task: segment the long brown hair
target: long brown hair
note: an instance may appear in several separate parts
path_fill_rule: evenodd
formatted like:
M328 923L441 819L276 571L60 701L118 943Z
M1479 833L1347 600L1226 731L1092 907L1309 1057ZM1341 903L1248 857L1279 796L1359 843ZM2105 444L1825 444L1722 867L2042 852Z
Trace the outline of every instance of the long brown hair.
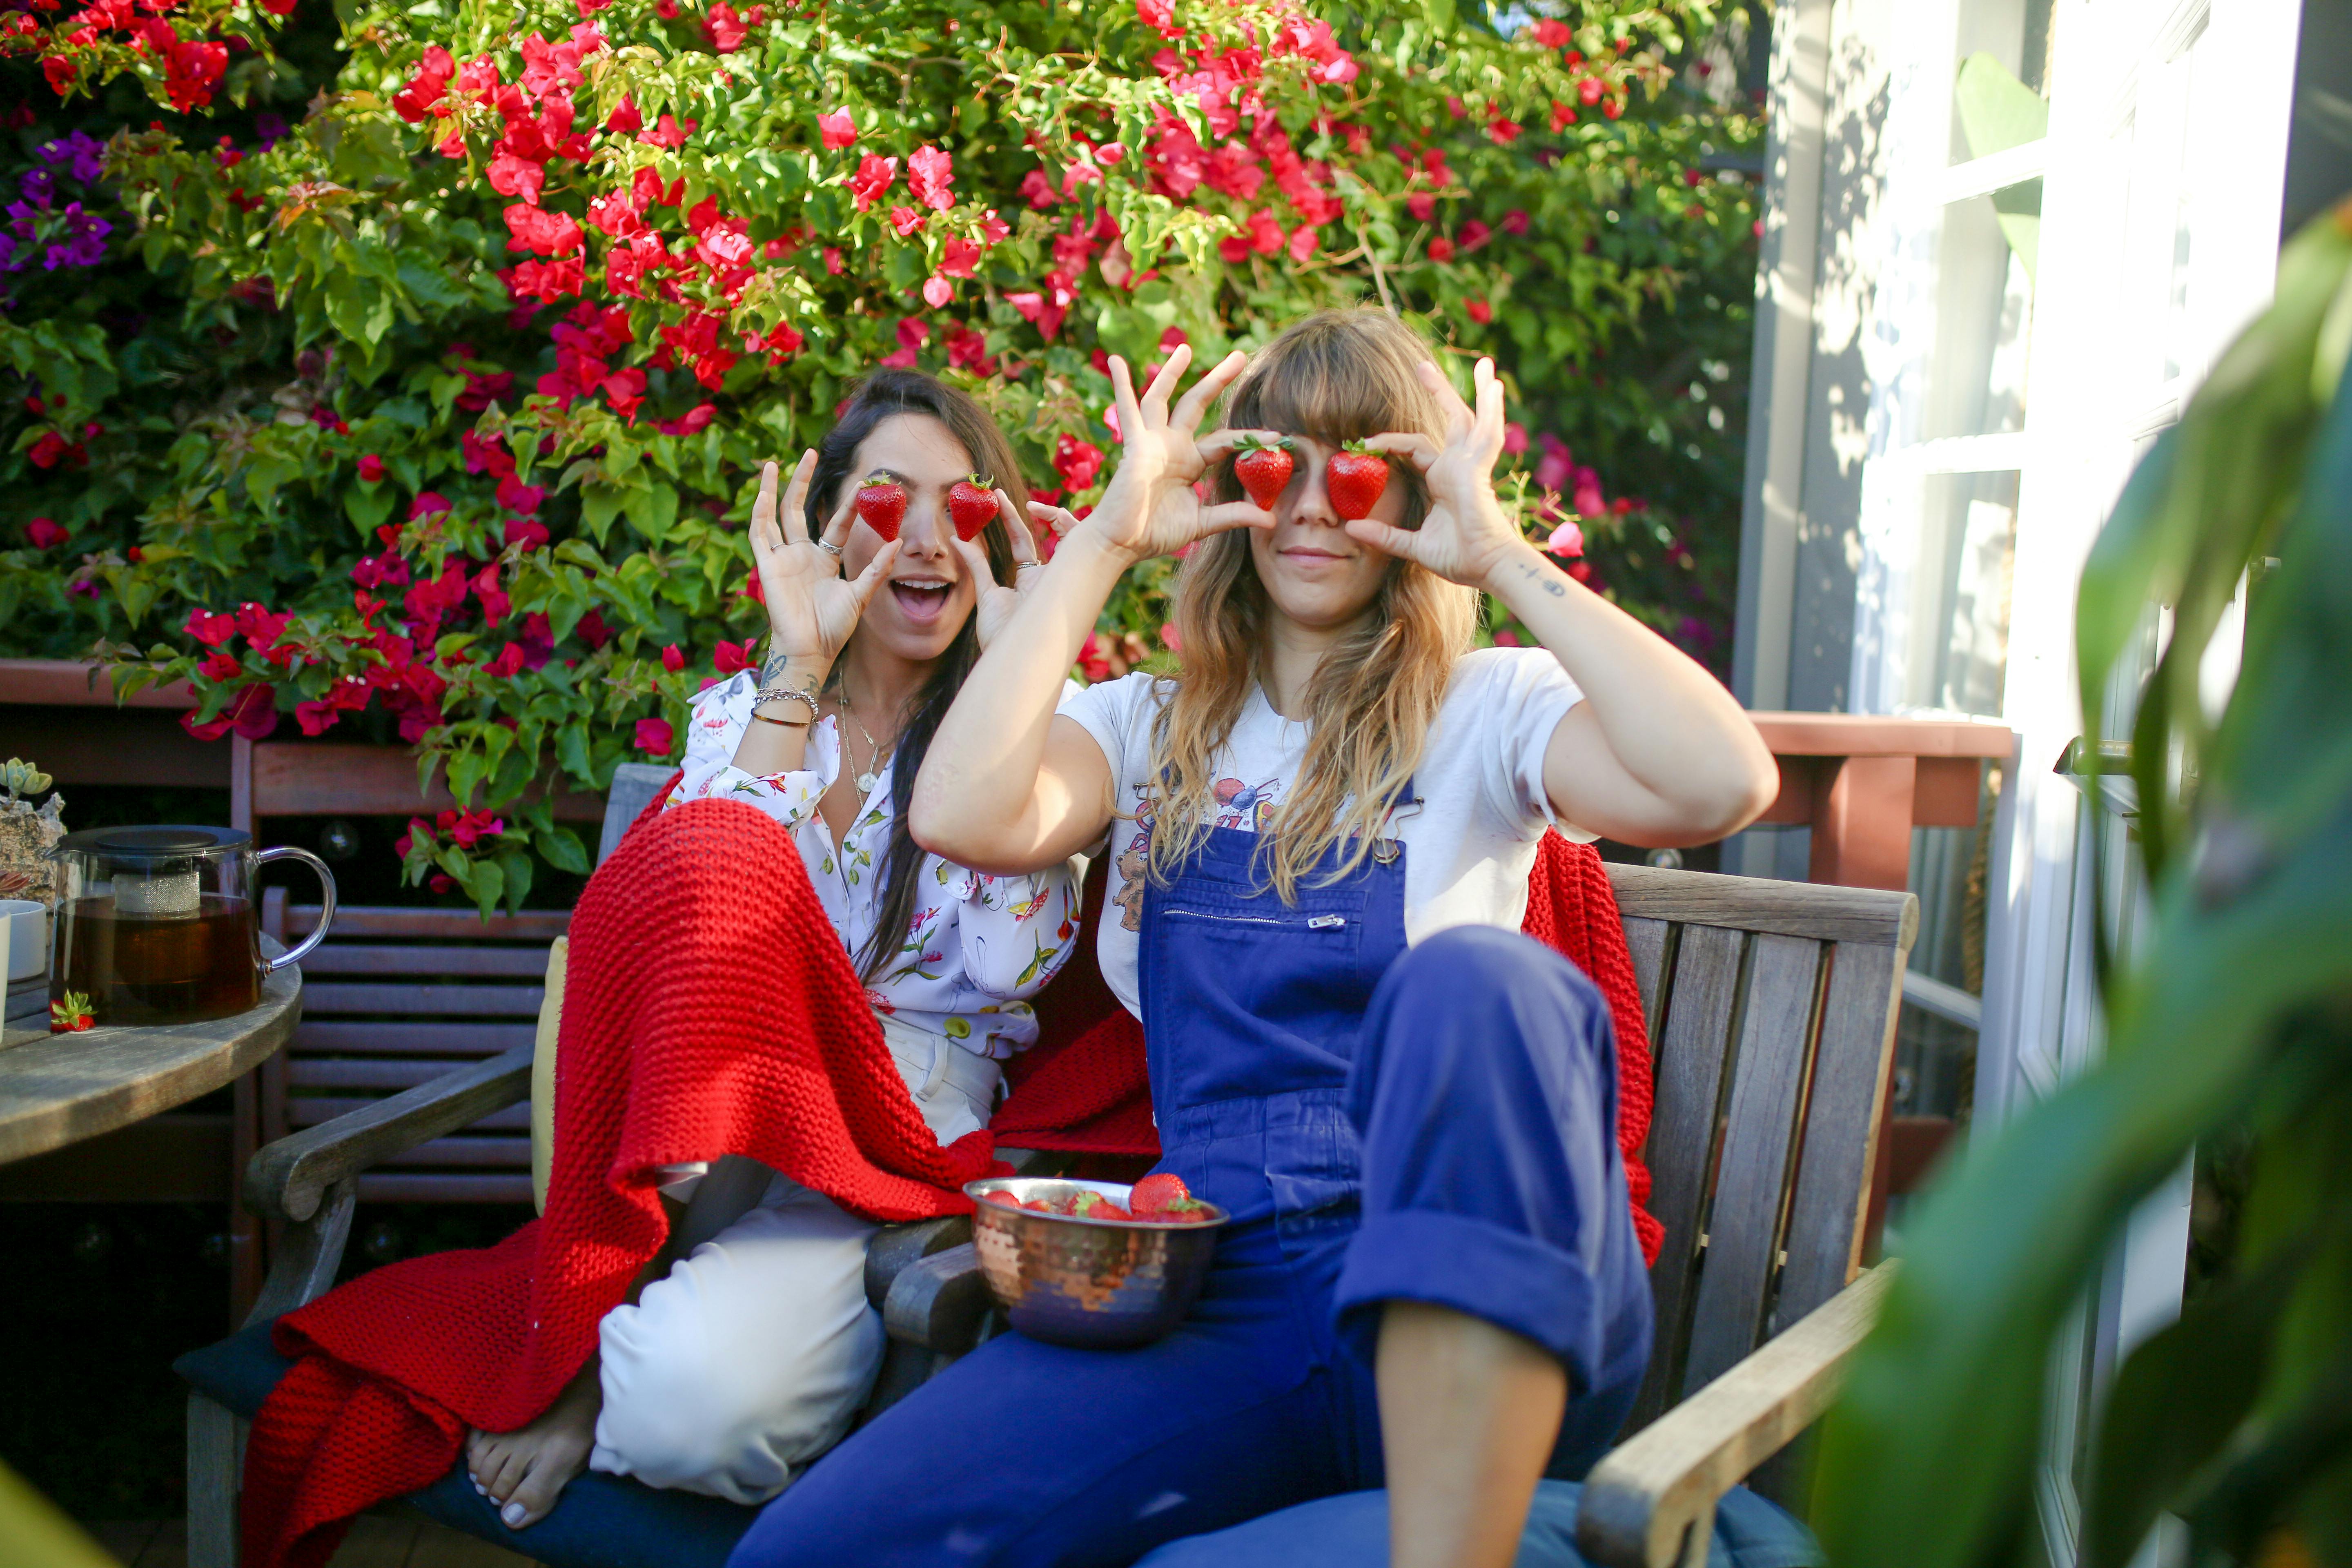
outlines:
M1364 625L1327 653L1305 693L1311 732L1299 777L1276 807L1260 849L1271 883L1288 903L1300 879L1335 846L1341 849L1331 879L1350 874L1361 862L1418 762L1458 658L1473 646L1477 595L1401 559L1391 563ZM1154 722L1156 805L1150 871L1163 881L1192 849L1214 820L1215 754L1227 741L1264 667L1270 605L1252 559L1250 531L1237 529L1201 542L1178 573L1174 610L1184 669ZM1444 437L1444 411L1415 374L1432 356L1424 342L1391 314L1370 307L1322 311L1290 325L1260 353L1227 394L1224 425L1302 434L1332 446L1392 430ZM1400 526L1417 529L1428 510L1428 495L1416 469L1400 461L1392 471L1407 500ZM1213 477L1218 500L1239 500L1244 492L1227 463Z
M832 430L822 439L805 504L805 522L811 538L819 538L840 501L858 448L883 421L901 414L927 416L941 423L963 447L980 476L1010 495L1018 515L1026 517L1029 496L1012 447L1000 427L971 396L919 371L887 367L856 384ZM936 730L978 657L977 613L970 616L931 670L905 724L896 751L890 839L880 867L877 923L856 960L861 980L871 984L897 955L912 915L922 852L909 833L907 818L908 796ZM980 535L993 575L999 583L1011 583L1014 560L1009 533L1000 513Z

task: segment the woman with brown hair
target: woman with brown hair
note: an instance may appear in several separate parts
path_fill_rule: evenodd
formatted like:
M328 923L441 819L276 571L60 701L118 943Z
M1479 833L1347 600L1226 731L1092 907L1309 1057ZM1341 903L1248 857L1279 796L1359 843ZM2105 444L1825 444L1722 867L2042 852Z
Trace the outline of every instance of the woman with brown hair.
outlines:
M943 1146L989 1123L1004 1062L1037 1038L1029 1002L1076 946L1076 878L1066 859L1012 877L984 876L921 851L907 826L910 785L954 697L1038 570L1021 479L1005 437L970 397L915 371L883 370L861 384L817 448L802 456L778 509L778 468L767 464L752 516L752 544L772 631L766 663L705 689L694 702L682 775L665 805L722 798L751 805L792 833L817 901L849 954L911 1098ZM863 1288L864 1252L876 1225L762 1165L735 1155L716 1163L668 1168L672 1240L627 1301L603 1318L599 1352L543 1417L515 1433L472 1435L468 1469L511 1529L536 1523L583 1467L751 1504L768 1500L845 1432L874 1381L885 1336ZM974 496L988 495L995 514L979 525Z
M735 1552L736 1568L816 1563L1128 1563L1156 1547L1332 1494L1383 1487L1395 1568L1493 1568L1511 1561L1538 1479L1582 1472L1629 1410L1649 1352L1651 1305L1616 1143L1615 1050L1606 1006L1586 975L1518 931L1542 835L1555 829L1654 846L1710 840L1744 825L1770 797L1774 764L1734 700L1705 671L1538 554L1503 513L1489 478L1503 442L1503 392L1483 360L1465 405L1420 341L1393 317L1370 310L1322 313L1290 326L1251 360L1234 353L1177 401L1183 348L1139 398L1113 360L1123 463L1098 506L1075 526L950 710L916 787L910 820L926 848L1003 874L1045 867L1110 835L1115 859L1097 952L1109 985L1142 1021L1164 1169L1233 1213L1199 1302L1177 1331L1140 1351L1099 1354L1000 1337L881 1416L764 1512ZM1180 679L1131 675L1057 704L1061 680L1116 582L1137 560L1179 552ZM1294 468L1270 510L1244 499L1232 456L1250 437L1287 447ZM1477 593L1496 594L1542 646L1472 650ZM962 1411L1017 1412L1018 1442L974 1452L952 1419ZM1221 392L1229 429L1193 434Z

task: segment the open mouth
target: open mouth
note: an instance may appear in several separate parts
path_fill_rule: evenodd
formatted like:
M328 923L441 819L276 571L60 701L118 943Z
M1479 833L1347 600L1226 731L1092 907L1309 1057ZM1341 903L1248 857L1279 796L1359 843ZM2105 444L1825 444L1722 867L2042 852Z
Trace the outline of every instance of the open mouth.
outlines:
M926 623L938 619L944 608L953 584L935 578L893 579L889 586L898 605L910 622Z

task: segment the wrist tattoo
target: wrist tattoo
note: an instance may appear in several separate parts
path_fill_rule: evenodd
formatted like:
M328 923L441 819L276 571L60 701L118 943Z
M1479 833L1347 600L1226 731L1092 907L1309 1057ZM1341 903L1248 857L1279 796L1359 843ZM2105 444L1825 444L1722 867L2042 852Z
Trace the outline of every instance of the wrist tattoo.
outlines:
M1565 587L1553 576L1549 574L1535 563L1522 562L1517 568L1528 580L1553 596L1558 597L1565 596Z
M797 689L814 691L819 683L817 677L805 673L789 673L790 657L772 652L761 668L756 689L765 689L777 685L783 685Z

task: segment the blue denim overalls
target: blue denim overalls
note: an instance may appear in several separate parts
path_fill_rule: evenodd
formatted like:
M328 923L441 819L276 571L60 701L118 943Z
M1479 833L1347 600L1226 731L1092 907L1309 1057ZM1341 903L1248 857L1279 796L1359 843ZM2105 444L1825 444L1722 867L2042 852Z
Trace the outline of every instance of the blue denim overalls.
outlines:
M1286 907L1251 863L1257 835L1220 827L1166 886L1147 888L1140 929L1143 1016L1163 1167L1234 1214L1199 1303L1176 1333L1138 1351L1081 1351L1005 1334L981 1347L822 1458L762 1512L730 1565L1126 1564L1155 1545L1336 1492L1381 1486L1384 1471L1371 1363L1381 1303L1400 1297L1450 1306L1507 1327L1554 1351L1570 1371L1571 1399L1550 1472L1579 1476L1608 1445L1637 1391L1649 1350L1652 1307L1616 1147L1615 1047L1604 1004L1591 982L1559 955L1517 932L1459 927L1405 950L1403 849L1391 839L1337 886L1310 874Z

